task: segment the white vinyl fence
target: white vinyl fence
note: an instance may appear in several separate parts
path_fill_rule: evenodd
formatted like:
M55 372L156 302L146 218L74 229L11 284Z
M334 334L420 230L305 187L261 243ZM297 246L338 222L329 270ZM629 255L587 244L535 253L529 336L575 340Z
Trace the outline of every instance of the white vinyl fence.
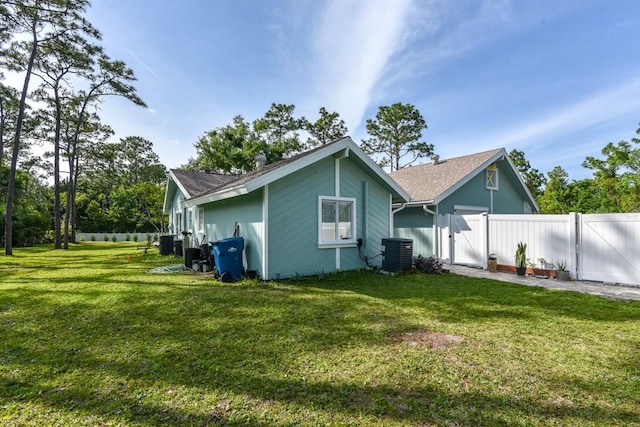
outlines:
M537 267L551 269L554 261L565 261L573 279L640 284L640 214L608 214L604 215L571 213L567 215L461 215L444 215L438 218L436 253L443 261L486 268L489 254L496 254L499 264L514 265L514 255L518 242L527 243L527 259Z

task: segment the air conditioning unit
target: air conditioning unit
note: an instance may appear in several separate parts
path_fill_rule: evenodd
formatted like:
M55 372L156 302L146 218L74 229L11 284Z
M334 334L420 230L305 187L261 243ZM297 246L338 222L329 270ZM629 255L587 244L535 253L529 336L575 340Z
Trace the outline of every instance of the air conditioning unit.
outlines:
M408 271L412 269L413 247L413 239L393 238L383 238L382 243L383 248L382 251L383 255L382 266L383 271L396 272Z

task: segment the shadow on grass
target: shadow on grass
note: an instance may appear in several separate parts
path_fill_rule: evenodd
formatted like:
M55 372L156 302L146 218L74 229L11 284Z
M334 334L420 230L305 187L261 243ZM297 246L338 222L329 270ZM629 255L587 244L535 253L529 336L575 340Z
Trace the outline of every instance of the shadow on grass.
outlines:
M513 321L568 317L613 322L638 321L638 305L618 303L593 297L452 276L409 276L383 279L367 271L287 284L215 283L194 275L145 275L139 263L132 266L133 272L102 264L100 259L88 257L81 277L43 277L50 285L29 286L26 282L12 282L10 290L0 293L0 400L5 405L32 403L58 409L67 418L82 423L82 417L99 416L97 423L137 423L146 425L285 425L341 423L347 424L372 423L480 425L535 424L637 424L640 411L629 409L637 399L638 369L633 353L638 350L638 342L628 342L628 364L620 367L631 385L624 390L602 378L554 378L541 395L469 390L464 381L449 383L438 377L439 371L428 371L430 364L444 363L441 374L456 376L458 367L449 360L455 356L424 351L403 355L389 337L395 332L409 329L428 316L454 325L501 320ZM429 374L418 380L395 384L387 370L413 356ZM544 398L557 390L609 394L611 399L583 404ZM313 378L312 370L332 369L340 373L334 381L319 373ZM356 376L361 364L373 370L365 376ZM370 362L379 348L387 357ZM622 407L610 404L618 399L632 404ZM175 387L180 390L175 398L167 391ZM205 409L191 404L200 398Z
M581 320L613 322L640 321L640 301L618 301L575 292L554 290L538 287L531 287L492 280L460 276L453 274L431 275L424 274L397 276L381 276L371 271L353 272L345 281L338 275L331 276L326 280L306 282L312 286L324 289L346 291L437 312L440 319L451 323L496 318L533 319L548 315L573 318ZM300 282L304 287L305 282Z

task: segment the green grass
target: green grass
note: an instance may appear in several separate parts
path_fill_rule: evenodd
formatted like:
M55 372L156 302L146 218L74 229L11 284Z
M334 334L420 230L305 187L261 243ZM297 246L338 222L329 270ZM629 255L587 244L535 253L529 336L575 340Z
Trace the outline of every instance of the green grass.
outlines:
M86 242L63 252L44 247L16 249L13 257L0 256L0 425L27 425L220 425L231 426L364 425L368 426L495 425L522 426L557 425L640 425L640 304L446 274L441 276L415 275L392 277L365 271L281 283L239 282L230 284L218 282L208 276L189 273L160 275L146 273L152 267L179 263L173 258L136 250L137 243ZM459 337L462 341L433 348L427 343L406 343L402 334L412 331L426 331Z

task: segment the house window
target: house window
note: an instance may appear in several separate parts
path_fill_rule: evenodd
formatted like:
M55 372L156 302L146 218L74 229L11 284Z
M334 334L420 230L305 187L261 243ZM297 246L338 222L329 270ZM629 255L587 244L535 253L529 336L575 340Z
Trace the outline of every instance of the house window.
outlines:
M189 209L188 212L188 224L187 231L192 232L193 230L193 213L192 209Z
M204 232L204 209L200 207L199 209L198 207L198 228L199 232Z
M176 212L175 217L175 225L176 233L179 234L183 231L182 214L182 212Z
M356 241L355 235L356 225L355 217L356 219L356 200L352 198L329 197L319 196L319 245L326 245L333 246L345 244L354 244Z
M498 190L499 187L498 182L498 170L495 164L491 164L486 170L486 188L492 190Z

